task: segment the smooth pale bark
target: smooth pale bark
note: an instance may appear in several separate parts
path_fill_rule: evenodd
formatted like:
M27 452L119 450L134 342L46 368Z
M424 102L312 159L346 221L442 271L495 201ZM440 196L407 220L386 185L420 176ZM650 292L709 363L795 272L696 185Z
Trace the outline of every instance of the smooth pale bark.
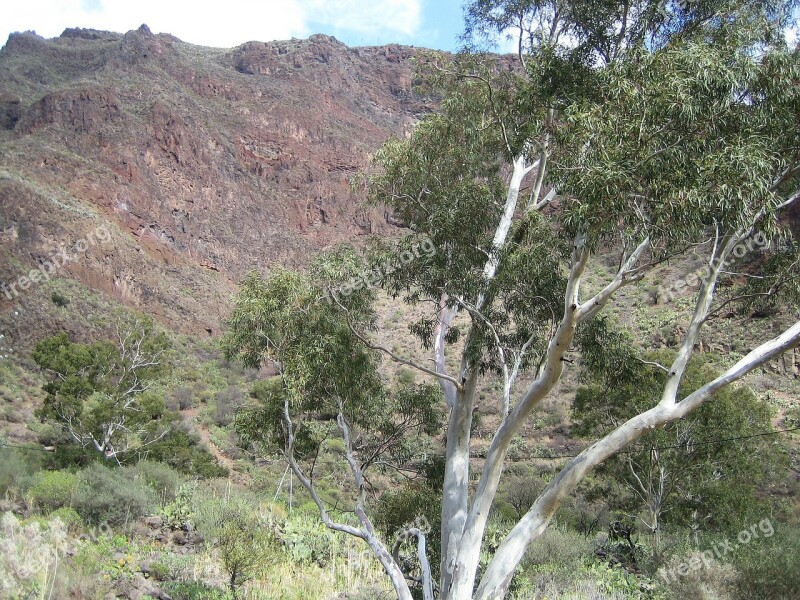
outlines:
M505 419L494 437L487 456L463 536L460 543L453 568L453 579L450 588L443 588L443 598L450 600L467 600L471 597L478 565L482 540L488 515L498 487L507 451L511 441L537 403L546 396L560 378L563 368L562 358L573 340L579 306L578 301L580 281L590 255L580 235L575 244L570 275L565 296L564 314L556 334L548 345L547 356L541 374L531 385L517 406Z
M381 564L391 581L399 600L414 600L409 587L401 568L379 538L365 510L364 503L364 489L363 472L358 465L353 453L349 427L340 408L337 418L337 423L341 430L345 441L347 461L351 468L356 486L359 491L354 510L361 524L361 528L336 522L332 519L309 477L303 472L294 455L295 435L287 398L284 404L283 418L287 436L284 455L292 471L311 496L318 509L322 521L329 529L349 534L365 541Z
M477 380L477 372L472 372L462 388L458 393L456 403L450 414L447 432L446 458L442 504L442 521L441 538L442 554L440 584L440 589L449 589L457 553L461 545L468 512L469 484L470 439L474 402L474 396Z
M439 317L434 338L434 361L435 369L438 374L446 377L446 370L445 337L455 315L456 310L447 306L448 298L446 294L442 294L439 301ZM438 380L447 405L451 410L455 404L457 391L455 383L439 376Z
M668 373L660 402L661 405L669 406L675 403L680 383L695 346L699 338L700 331L710 311L713 300L719 274L726 260L739 240L742 239L742 235L731 235L723 239L721 244L718 239L709 262L707 275L703 279L698 294L694 312L686 334L676 357Z
M468 513L469 487L469 468L471 429L474 397L478 374L468 357L465 349L460 368L461 389L457 390L455 401L451 406L447 434L442 514L441 542L442 546L440 589L445 590L450 588L456 565L456 556L461 547ZM538 163L527 165L525 157L521 154L513 162L513 169L501 218L493 237L491 254L484 267L484 277L487 282L495 277L499 263L500 252L505 244L512 225L519 199L520 190L525 177ZM438 368L444 369L444 347L445 319L452 318L440 304L440 327L437 332L435 351L435 361ZM480 311L487 298L479 293L475 308ZM471 343L467 335L466 348ZM446 399L449 390L444 390Z
M506 200L502 216L493 238L493 253L484 268L484 276L487 281L494 277L499 263L499 252L504 246L516 212L521 187L526 175L539 165L539 161L531 165L527 165L525 157L521 155L514 160L512 173L508 188ZM476 304L478 311L483 308L482 294Z
M409 529L410 534L416 536L418 541L417 553L422 574L423 600L434 600L433 585L430 566L427 555L426 539L422 531L416 528Z
M564 498L571 494L590 470L638 439L648 432L684 417L712 398L713 394L784 352L800 344L800 321L782 334L756 348L722 375L672 406L659 405L629 420L614 431L588 448L570 462L546 488L531 508L512 530L496 551L481 581L474 600L501 600L506 594L515 570L529 544L540 536Z

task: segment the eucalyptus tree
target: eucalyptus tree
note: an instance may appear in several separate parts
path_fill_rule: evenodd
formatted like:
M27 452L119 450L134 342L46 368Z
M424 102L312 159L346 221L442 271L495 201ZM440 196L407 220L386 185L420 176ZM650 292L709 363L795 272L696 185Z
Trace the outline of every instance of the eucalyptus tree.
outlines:
M434 433L440 421L440 394L436 385L406 385L392 391L380 378L376 353L365 346L354 331L374 328L375 314L371 307L375 290L363 287L333 302L330 285L342 281L347 274L356 275L366 267L355 252L343 249L317 261L310 277L280 269L265 281L255 272L245 280L223 346L228 357L236 357L253 368L269 362L277 369L277 375L253 389L257 402L237 413L236 428L242 440L283 454L294 475L311 496L325 525L332 530L349 534L364 540L384 567L400 597L411 599L410 590L399 564L397 548L390 548L381 538L367 509L371 473L379 470L408 468L408 463L420 463L420 470L425 468L419 436ZM343 507L355 516L355 523L337 515L344 508L332 505L318 487L318 459L325 443L336 436L343 447L341 462L351 481L342 491L352 493L352 502ZM432 584L423 531L415 526L410 533L418 538L426 595L432 599Z
M53 422L65 432L74 443L102 454L105 458L119 461L121 456L161 441L171 430L164 417L165 409L162 398L145 393L168 370L167 357L169 341L164 333L156 331L151 321L144 320L118 326L116 340L84 344L71 341L65 332L39 340L33 352L33 357L38 366L44 370L50 380L42 387L47 393L43 406L36 412L39 417Z
M608 494L610 507L630 515L653 535L654 548L657 552L664 522L695 528L701 526L729 532L766 511L764 504L754 499L757 490L768 492L774 480L785 478L784 450L774 438L761 434L772 431L770 407L745 386L725 388L716 393L713 402L705 403L683 419L646 434L634 446L606 461L599 469L607 480L621 485L623 494ZM668 364L674 360L674 351L663 350L645 355L643 363L634 360L631 340L619 336L620 349L627 353L628 369L605 368L603 373L591 375L575 395L573 432L585 437L596 437L648 409L663 384L662 372L652 364ZM714 355L706 353L691 360L682 379L678 395L685 397L721 373L713 364Z
M517 59L497 58L470 51L452 59L434 54L420 58L423 79L440 101L440 110L419 122L408 139L387 142L366 185L371 199L389 206L407 231L397 253L409 257L416 244L432 243L437 251L401 261L375 278L387 292L428 311L409 327L431 353L431 363L418 363L376 342L368 286L362 280L323 307L307 300L322 295L323 278L307 280L302 302L280 300L270 284L252 281L245 287L232 320L227 351L255 363L277 359L285 379L279 392L285 409L271 421L290 459L299 439L292 429L292 410L332 405L359 493L366 487L361 468L368 456L353 445L350 425L358 416L347 404L375 406L383 393L365 358L378 351L438 381L446 412L439 586L425 580L424 594L450 600L503 598L527 547L543 533L560 504L591 470L648 433L691 414L721 390L800 342L800 322L794 322L796 254L793 246L765 258L758 276L738 277L741 244L756 233L771 240L787 233L781 216L800 197L798 51L784 41L792 7L786 3L701 0L685 2L478 0L467 4L467 39L474 43L510 32L518 34ZM604 368L610 331L603 312L618 299L619 289L643 280L659 264L689 251L705 253L707 268L693 280L695 302L673 360L660 368L660 383L647 408L614 426L567 464L524 513L479 573L482 542L512 439L559 382L575 355L585 369ZM681 385L704 326L723 309L764 303L782 311L780 334L759 344L728 369L686 393ZM473 486L470 453L476 394L481 377L499 379L500 391L495 399L502 418ZM357 501L360 528L332 522L321 499L314 498L327 525L364 538L380 558L400 598L410 598L409 585ZM617 253L617 271L594 289L584 279L594 260ZM338 333L316 329L321 312ZM374 429L374 418L364 418L358 429ZM423 563L425 537L416 531ZM429 392L419 404L428 412Z

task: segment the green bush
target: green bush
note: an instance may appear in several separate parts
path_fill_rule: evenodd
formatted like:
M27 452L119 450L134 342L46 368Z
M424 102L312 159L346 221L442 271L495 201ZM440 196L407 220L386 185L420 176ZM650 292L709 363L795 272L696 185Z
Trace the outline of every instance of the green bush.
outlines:
M43 513L50 512L68 505L77 485L77 477L72 473L65 471L42 471L35 476L35 482L28 492L32 501L41 509Z
M548 564L571 570L578 570L582 566L594 558L594 542L576 532L551 525L539 538L530 544L523 561L523 568L534 568Z
M187 525L193 525L194 513L194 497L196 490L194 484L183 484L178 490L173 501L164 506L162 511L166 524L172 529L180 529Z
M228 470L217 463L215 458L201 443L199 436L186 430L185 426L179 425L173 429L160 441L147 447L149 460L162 462L167 464L183 474L208 478L222 477L228 475Z
M265 568L273 556L277 555L278 545L274 535L246 497L235 495L225 499L207 498L198 503L196 517L198 530L204 533L216 546L232 597L237 598L236 590Z
M181 411L191 409L194 404L194 394L192 390L186 387L178 387L173 389L171 395L167 397L166 402L167 409L174 411Z
M96 463L79 472L77 486L72 496L72 506L87 523L98 525L104 523L117 526L125 524L153 511L157 505L157 496L153 489L139 480L132 479L124 469L113 469Z
M2 460L0 460L0 495L15 498L22 496L34 482L34 476L41 468L38 452L27 452L12 448L2 449Z
M425 532L430 563L435 577L438 577L438 567L440 560L441 498L435 491L426 486L409 485L404 487L386 492L380 497L380 501L374 508L374 521L377 528L393 543L404 530L409 527L417 527ZM412 551L407 541L404 545L406 551Z
M68 531L73 532L82 525L82 521L81 517L73 508L65 506L57 509L48 514L47 518L51 521L56 518L60 519Z
M164 463L151 461L141 461L128 469L134 478L138 478L152 488L164 504L172 501L182 483L182 477L175 469Z
M759 600L765 598L773 600L792 600L800 598L800 580L797 576L800 571L800 532L797 528L777 523L774 528L774 534L767 538L763 535L765 530L759 530L759 539L753 539L746 545L741 545L732 560L739 573L736 584L737 591L736 598L740 600Z
M199 582L172 582L163 584L164 590L175 600L230 600L232 597L229 592L224 592L218 589Z
M60 307L64 307L68 306L70 302L69 298L57 291L51 294L51 300L56 306Z
M225 390L219 391L215 396L215 411L213 417L214 423L220 427L224 427L232 423L238 410L244 405L245 401L244 394L241 389L236 386L230 386Z
M280 537L291 557L293 562L315 563L322 567L329 564L334 554L334 533L325 526L317 516L306 514L298 514L285 521Z

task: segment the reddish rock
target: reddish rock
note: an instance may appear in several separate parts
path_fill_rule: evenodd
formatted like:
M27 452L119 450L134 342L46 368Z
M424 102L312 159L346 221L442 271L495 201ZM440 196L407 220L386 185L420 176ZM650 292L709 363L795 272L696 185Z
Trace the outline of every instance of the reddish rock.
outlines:
M111 242L93 245L62 272L126 304L145 311L178 330L199 335L220 331L236 284L253 268L265 272L277 264L300 268L323 249L367 235L394 235L399 225L385 208L364 206L364 197L352 191L350 179L369 164L371 155L391 136L401 136L434 103L413 93L411 60L416 50L407 47L349 48L330 36L267 43L249 42L229 51L197 47L144 27L122 34L68 28L61 37L49 41L30 33L13 35L0 54L0 151L8 177L0 177L0 263L33 267L63 244L69 246L103 224L113 233ZM19 339L28 339L35 321L19 321ZM0 269L5 282L19 275L19 266ZM14 302L0 304L0 311L12 309Z

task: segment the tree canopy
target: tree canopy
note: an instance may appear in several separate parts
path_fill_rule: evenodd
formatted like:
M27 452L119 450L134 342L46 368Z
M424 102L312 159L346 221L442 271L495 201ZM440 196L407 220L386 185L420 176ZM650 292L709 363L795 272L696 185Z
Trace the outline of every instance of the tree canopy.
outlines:
M165 333L155 331L152 322L142 321L128 328L120 328L116 340L84 344L71 341L65 332L43 339L36 344L33 354L34 361L50 375L50 381L44 386L47 396L39 414L41 418L51 420L64 429L73 441L84 447L90 447L108 457L114 457L160 440L169 430L168 424L158 422L165 412L163 400L157 396L145 393L153 382L163 375L167 368L165 353L170 348Z
M800 196L799 62L797 46L788 46L783 32L791 20L792 3L715 0L691 2L579 2L499 0L468 2L466 7L468 52L457 55L419 54L420 82L440 100L439 111L420 120L408 139L389 141L379 153L363 190L373 202L389 207L406 229L397 246L381 253L398 263L376 279L387 293L417 307L422 316L408 326L430 353L432 362L416 362L375 341L374 290L363 284L345 297L324 301L326 287L348 281L362 266L351 251L327 257L309 278L279 271L266 281L253 277L245 283L232 318L225 349L254 366L274 361L281 381L267 396L271 412L260 421L273 427L295 472L303 474L295 455L301 440L291 415L316 410L333 411L358 493L364 495L363 468L370 456L355 444L353 428L381 430L382 415L399 411L385 391L375 357L377 351L438 381L445 409L439 585L430 580L423 532L416 530L423 597L456 600L503 598L527 547L541 536L561 503L594 468L653 431L676 422L711 402L715 394L800 342L800 323L795 321L797 247L766 255L762 274L747 278L737 247L757 232L769 240L790 235L784 213ZM676 350L645 400L637 393L638 410L622 415L558 473L494 550L485 569L479 570L483 540L511 442L543 400L549 397L571 363L587 369L625 357L606 343L613 337L602 314L624 287L641 281L658 266L690 251L704 256L705 266L692 289L694 308L684 318ZM746 307L765 302L782 310L779 333L756 346L729 368L687 376L703 329L727 305ZM502 418L474 482L470 443L477 390L482 377L502 382L495 400ZM363 502L355 501L358 527L333 521L320 497L315 498L326 525L365 539L381 561L401 599L411 598L405 574L374 531ZM519 35L518 58L485 55L479 45L508 31ZM599 285L587 284L587 269L614 256L617 269ZM403 262L395 259L426 240L436 249ZM425 391L425 426L434 397ZM300 479L314 495L313 479Z

